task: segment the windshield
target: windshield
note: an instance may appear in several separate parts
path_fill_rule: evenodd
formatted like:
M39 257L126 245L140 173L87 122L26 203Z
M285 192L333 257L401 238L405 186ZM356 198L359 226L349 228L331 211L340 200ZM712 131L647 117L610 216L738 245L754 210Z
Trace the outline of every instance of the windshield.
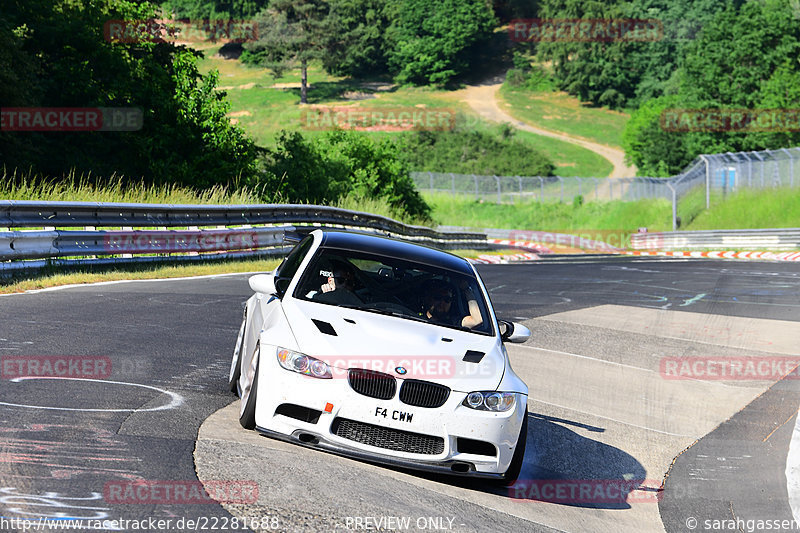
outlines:
M321 248L312 260L295 290L294 298L392 316L404 319L433 323L451 328L492 335L493 330L487 304L475 277L432 266L413 263L406 260L338 249Z

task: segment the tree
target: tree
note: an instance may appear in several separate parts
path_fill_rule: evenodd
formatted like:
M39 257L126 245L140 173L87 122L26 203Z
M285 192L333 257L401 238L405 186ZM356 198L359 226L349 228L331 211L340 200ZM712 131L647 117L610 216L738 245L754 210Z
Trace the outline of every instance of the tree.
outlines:
M678 87L676 93L640 108L631 118L625 134L627 155L641 168L650 168L662 161L671 173L687 164L699 154L772 149L794 146L800 143L800 132L796 132L796 119L791 119L787 127L778 124L774 131L753 131L747 128L724 131L665 131L659 127L652 113L660 106L702 111L706 109L733 110L778 110L778 118L782 109L792 110L800 107L800 64L796 59L800 53L800 28L788 4L780 0L765 0L761 2L749 2L739 5L731 4L706 25L696 41L687 45L677 75Z
M168 0L163 3L164 7L174 12L178 17L196 20L207 20L240 19L246 17L252 17L269 4L269 0Z
M489 41L496 23L491 6L484 0L387 0L387 16L391 22L386 34L386 56L390 70L401 83L444 85L457 76L467 71L471 60L480 47Z
M200 188L215 184L253 180L255 170L256 150L251 141L225 117L228 109L224 94L215 90L217 79L215 75L200 76L196 66L197 53L166 43L140 42L123 44L108 42L103 35L103 24L110 20L141 20L155 16L155 7L147 2L136 3L125 0L84 0L80 2L65 0L28 0L13 3L4 10L0 30L0 94L3 104L21 107L130 107L142 109L144 119L140 131L42 132L0 131L0 165L57 177L75 171L98 179L116 174L135 181L178 183Z
M307 67L310 60L324 57L325 47L331 27L328 19L329 3L324 0L272 0L269 7L256 18L259 30L259 40L245 44L244 61L266 67L279 77L287 70L299 64L301 71L301 103L307 103Z
M325 45L326 51L322 58L323 66L327 72L336 75L345 75L357 77L378 75L388 72L384 50L386 28L390 25L385 10L386 0L330 0L330 13L328 39Z

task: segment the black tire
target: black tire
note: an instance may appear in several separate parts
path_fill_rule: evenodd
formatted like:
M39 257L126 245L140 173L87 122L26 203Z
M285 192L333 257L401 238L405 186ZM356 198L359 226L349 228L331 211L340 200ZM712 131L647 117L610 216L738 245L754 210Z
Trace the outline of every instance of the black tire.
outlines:
M514 454L508 469L503 476L502 481L502 485L507 486L514 484L518 477L521 471L527 441L528 411L526 406L526 408L523 421Z
M241 375L241 354L244 346L246 323L246 316L243 320L239 335L240 338L237 346L234 352L229 379L228 386L231 392L238 394L238 382Z
M249 393L243 395L242 399L243 405L239 420L242 427L249 430L255 429L255 419L258 382L259 370L259 363L258 359L259 353L259 349L257 348L254 358L256 366L251 387Z

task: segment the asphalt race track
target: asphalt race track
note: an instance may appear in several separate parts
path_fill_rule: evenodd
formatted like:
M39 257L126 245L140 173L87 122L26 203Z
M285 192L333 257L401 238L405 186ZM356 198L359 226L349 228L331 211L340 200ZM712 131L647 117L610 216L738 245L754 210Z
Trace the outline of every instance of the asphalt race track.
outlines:
M500 317L524 322L534 332L527 344L508 346L514 368L530 385L528 441L524 467L517 485L507 490L483 483L385 468L273 440L240 429L237 399L225 389L229 362L248 289L247 274L178 280L100 284L0 297L0 531L23 531L21 520L58 519L62 525L87 519L106 520L104 531L371 531L748 531L755 520L790 521L800 510L800 429L796 429L800 389L794 370L800 360L800 268L793 264L712 260L662 260L611 258L479 266ZM712 372L683 374L682 359L767 363L767 371L724 380ZM226 485L227 503L187 498L199 480ZM70 379L47 379L47 364L70 371ZM143 481L170 491L130 492L132 484ZM40 378L15 379L27 370Z

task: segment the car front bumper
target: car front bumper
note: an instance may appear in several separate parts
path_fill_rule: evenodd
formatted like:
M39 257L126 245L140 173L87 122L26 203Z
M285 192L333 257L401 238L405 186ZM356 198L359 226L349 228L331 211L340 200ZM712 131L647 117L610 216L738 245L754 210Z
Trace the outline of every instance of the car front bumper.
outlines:
M400 402L398 392L389 400L376 399L356 392L350 385L347 378L317 379L292 372L280 367L271 349L265 349L261 355L256 413L256 429L265 435L338 454L383 464L433 472L491 478L501 477L510 465L526 409L527 395L516 394L515 405L508 411L500 413L475 410L461 404L468 393L452 391L443 406L436 408L419 407ZM403 380L397 378L398 391ZM475 390L485 390L476 385Z

